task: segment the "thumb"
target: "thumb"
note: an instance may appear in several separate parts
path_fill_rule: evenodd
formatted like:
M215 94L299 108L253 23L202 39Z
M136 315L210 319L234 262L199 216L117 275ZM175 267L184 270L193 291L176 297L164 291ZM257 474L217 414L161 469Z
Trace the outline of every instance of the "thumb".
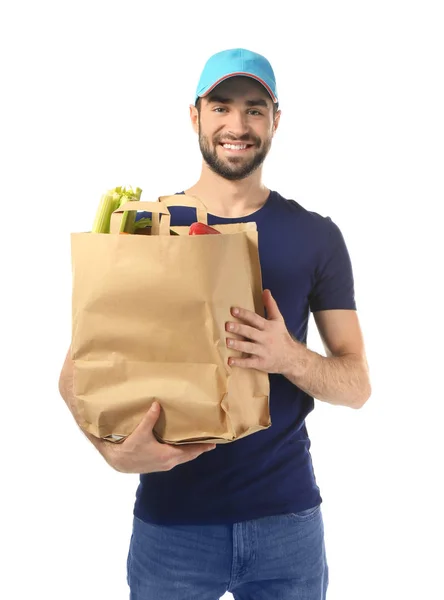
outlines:
M160 415L160 407L158 402L153 402L151 406L133 432L132 435L136 435L145 434L149 431L153 432L152 431Z
M263 298L265 309L266 309L267 319L272 320L284 320L278 306L269 289L265 289L263 293Z

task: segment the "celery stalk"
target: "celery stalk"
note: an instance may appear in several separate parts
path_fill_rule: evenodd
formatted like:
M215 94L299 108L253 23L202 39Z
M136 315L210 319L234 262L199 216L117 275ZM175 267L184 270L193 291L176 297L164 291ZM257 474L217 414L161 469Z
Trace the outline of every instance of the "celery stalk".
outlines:
M135 230L144 228L150 226L152 226L152 219L148 217L144 217L135 222L134 228Z
M115 200L109 192L103 195L102 195L91 232L96 233L110 233L110 225L111 215L113 211L117 208Z
M92 229L92 233L110 233L110 225L111 215L117 208L130 201L139 201L142 191L139 187L135 191L130 187L127 191L126 187L119 186L107 192L102 196L95 218ZM121 228L120 231L124 231L129 233L133 233L136 214L136 211L127 211L123 213Z
M122 223L120 231L123 231L129 233L134 233L134 227L136 215L136 211L132 211L130 212L124 212L123 214ZM127 194L124 192L121 199L120 206L128 201L139 201L142 191L139 187L134 193L131 187Z

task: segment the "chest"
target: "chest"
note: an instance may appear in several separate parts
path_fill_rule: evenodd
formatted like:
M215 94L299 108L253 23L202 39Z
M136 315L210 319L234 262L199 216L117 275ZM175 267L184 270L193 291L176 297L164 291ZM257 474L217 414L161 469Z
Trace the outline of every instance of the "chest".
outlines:
M315 258L302 237L298 237L294 230L285 232L285 226L282 235L275 236L274 232L259 231L259 253L262 272L263 288L270 290L277 303L289 330L299 339L303 339L306 333L307 324L309 315L309 296L313 288L315 277Z

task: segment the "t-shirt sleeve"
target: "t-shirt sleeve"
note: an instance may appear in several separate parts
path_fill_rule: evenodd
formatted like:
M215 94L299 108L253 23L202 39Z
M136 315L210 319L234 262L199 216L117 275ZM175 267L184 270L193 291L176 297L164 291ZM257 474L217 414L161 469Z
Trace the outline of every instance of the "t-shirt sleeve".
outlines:
M315 272L314 284L309 297L310 312L335 309L347 309L356 310L353 270L349 253L342 233L337 225L332 221L330 217L326 217L328 228L323 237L326 242L322 246Z

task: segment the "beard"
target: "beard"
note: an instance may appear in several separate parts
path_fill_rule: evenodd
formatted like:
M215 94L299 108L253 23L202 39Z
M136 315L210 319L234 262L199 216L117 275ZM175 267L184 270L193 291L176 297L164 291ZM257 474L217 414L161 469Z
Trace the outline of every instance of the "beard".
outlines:
M241 142L252 144L256 150L250 159L245 159L244 157L228 156L224 158L220 158L217 153L217 149L220 143L220 139L213 139L213 147L211 145L208 137L201 133L201 129L199 129L199 145L202 156L208 166L213 172L227 180L234 181L241 180L249 176L262 165L271 147L271 137L267 138L261 145L261 140L256 136L243 136L235 140L224 136L224 141L228 142L232 141Z

